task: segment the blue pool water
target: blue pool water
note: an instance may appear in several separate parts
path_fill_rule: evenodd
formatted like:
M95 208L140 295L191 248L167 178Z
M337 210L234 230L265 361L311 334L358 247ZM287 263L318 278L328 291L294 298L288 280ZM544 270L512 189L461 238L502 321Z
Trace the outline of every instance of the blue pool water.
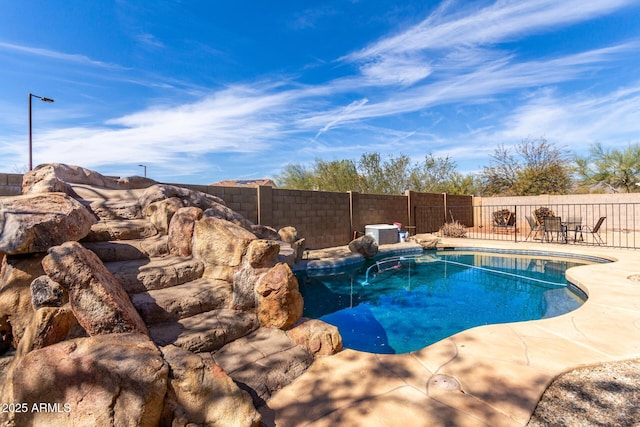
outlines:
M338 327L343 339L343 347L374 353L404 353L422 348L463 330L482 325L532 320L556 316L574 310L584 303L586 295L565 280L565 272L569 267L592 263L586 260L512 255L482 252L438 251L416 256L393 257L337 271L310 271L298 275L300 290L305 300L304 316L319 319Z

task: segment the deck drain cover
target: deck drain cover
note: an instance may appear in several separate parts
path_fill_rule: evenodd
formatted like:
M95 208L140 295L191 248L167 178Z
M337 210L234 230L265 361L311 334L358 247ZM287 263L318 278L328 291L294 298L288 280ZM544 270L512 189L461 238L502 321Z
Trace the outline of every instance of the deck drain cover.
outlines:
M460 385L458 381L454 378L450 376L444 375L438 374L440 375L435 375L430 379L429 384L431 387L435 387L444 390L451 391L460 389Z

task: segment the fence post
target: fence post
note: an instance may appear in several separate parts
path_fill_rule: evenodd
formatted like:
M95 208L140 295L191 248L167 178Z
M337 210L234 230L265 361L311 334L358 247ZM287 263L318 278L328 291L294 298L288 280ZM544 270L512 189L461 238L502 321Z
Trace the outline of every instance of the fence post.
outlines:
M518 216L517 205L514 205L514 214L515 218L514 225L514 242L518 243L516 242L519 240L517 239L518 229L518 223L519 225Z

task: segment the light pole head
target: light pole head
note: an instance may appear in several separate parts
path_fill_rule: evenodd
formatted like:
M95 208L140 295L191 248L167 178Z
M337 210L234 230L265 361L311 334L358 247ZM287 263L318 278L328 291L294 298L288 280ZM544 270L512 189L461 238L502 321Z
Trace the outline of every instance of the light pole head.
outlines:
M53 99L45 97L41 97L40 99L45 102L49 103L53 103L54 101Z

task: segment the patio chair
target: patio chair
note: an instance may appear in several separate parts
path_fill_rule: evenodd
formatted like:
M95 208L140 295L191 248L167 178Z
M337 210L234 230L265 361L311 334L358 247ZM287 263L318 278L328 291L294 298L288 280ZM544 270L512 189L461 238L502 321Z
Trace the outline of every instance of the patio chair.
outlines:
M583 241L582 226L582 217L571 217L571 216L567 218L566 225L567 235L570 231L574 233L573 240L575 243L578 239L578 232L580 236L580 241Z
M544 229L543 242L546 236L547 241L552 241L555 233L556 239L560 240L564 243L566 243L566 229L562 224L561 217L547 217L545 219L543 229Z
M601 244L605 244L605 243L599 234L599 231L606 217L600 217L596 224L592 227L586 226L582 227L582 231L585 233L590 234L593 236L594 242L600 245Z
M535 240L535 237L539 232L544 231L543 226L538 223L532 216L526 216L526 219L529 224L530 228L530 231L525 240L526 242L533 233L533 237Z

